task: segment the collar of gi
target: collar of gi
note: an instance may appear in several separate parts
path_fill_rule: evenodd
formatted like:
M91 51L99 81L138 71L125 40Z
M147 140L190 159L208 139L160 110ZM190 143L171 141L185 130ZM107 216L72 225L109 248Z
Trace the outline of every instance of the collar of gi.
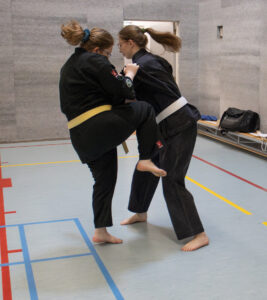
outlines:
M87 50L81 47L76 47L75 49L75 53L78 53L87 52Z
M108 60L109 59L105 56L104 55L91 52L89 52L85 49L81 47L76 47L75 50L75 54L79 54L78 55L86 52L86 53L90 54L88 53L95 55L97 55L104 59Z
M135 61L142 56L147 53L149 53L145 50L147 49L142 48L134 54L132 58L133 63Z

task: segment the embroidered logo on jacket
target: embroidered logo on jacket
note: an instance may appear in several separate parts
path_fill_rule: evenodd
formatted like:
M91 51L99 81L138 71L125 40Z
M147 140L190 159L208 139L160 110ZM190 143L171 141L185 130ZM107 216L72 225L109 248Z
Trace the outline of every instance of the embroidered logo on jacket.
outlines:
M132 87L133 84L131 80L127 78L126 78L125 82L126 82L127 87L130 87L128 88Z

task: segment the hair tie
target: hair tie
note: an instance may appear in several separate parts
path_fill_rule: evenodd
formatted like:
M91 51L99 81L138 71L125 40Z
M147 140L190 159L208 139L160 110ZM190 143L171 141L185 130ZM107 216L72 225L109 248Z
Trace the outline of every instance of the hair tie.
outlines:
M88 41L90 36L90 30L89 29L85 29L84 32L84 36L82 40L83 44L84 43Z
M142 33L144 34L146 31L146 29L144 28L140 28Z

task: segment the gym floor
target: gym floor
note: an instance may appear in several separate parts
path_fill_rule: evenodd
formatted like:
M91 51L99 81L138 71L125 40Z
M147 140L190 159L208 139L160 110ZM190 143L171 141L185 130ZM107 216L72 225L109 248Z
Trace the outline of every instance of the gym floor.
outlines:
M1 161L0 176L0 230L1 252L1 295L4 300L41 299L45 300L56 299L81 299L104 300L108 299L143 300L181 300L185 299L210 300L263 300L267 299L267 165L266 159L198 135L197 143L188 173L186 184L193 195L205 229L210 239L210 245L193 252L184 252L179 250L188 240L178 241L173 231L162 193L161 184L158 188L150 208L147 222L122 227L119 222L132 214L127 211L128 199L132 175L137 159L137 145L135 136L131 136L127 142L130 152L125 155L121 146L118 147L119 163L118 181L113 201L113 218L114 226L109 229L110 233L124 240L122 245L94 245L91 241L94 232L91 199L93 180L87 166L81 164L71 145L69 140L6 144L0 144Z

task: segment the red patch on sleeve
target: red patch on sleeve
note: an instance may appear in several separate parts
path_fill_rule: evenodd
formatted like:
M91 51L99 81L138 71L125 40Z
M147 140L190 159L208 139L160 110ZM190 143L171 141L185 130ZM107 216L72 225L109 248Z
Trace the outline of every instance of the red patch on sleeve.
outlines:
M163 145L161 141L159 139L156 143L159 149L163 147Z
M117 75L119 74L115 71L117 70L112 69L111 74L115 77L119 76Z

